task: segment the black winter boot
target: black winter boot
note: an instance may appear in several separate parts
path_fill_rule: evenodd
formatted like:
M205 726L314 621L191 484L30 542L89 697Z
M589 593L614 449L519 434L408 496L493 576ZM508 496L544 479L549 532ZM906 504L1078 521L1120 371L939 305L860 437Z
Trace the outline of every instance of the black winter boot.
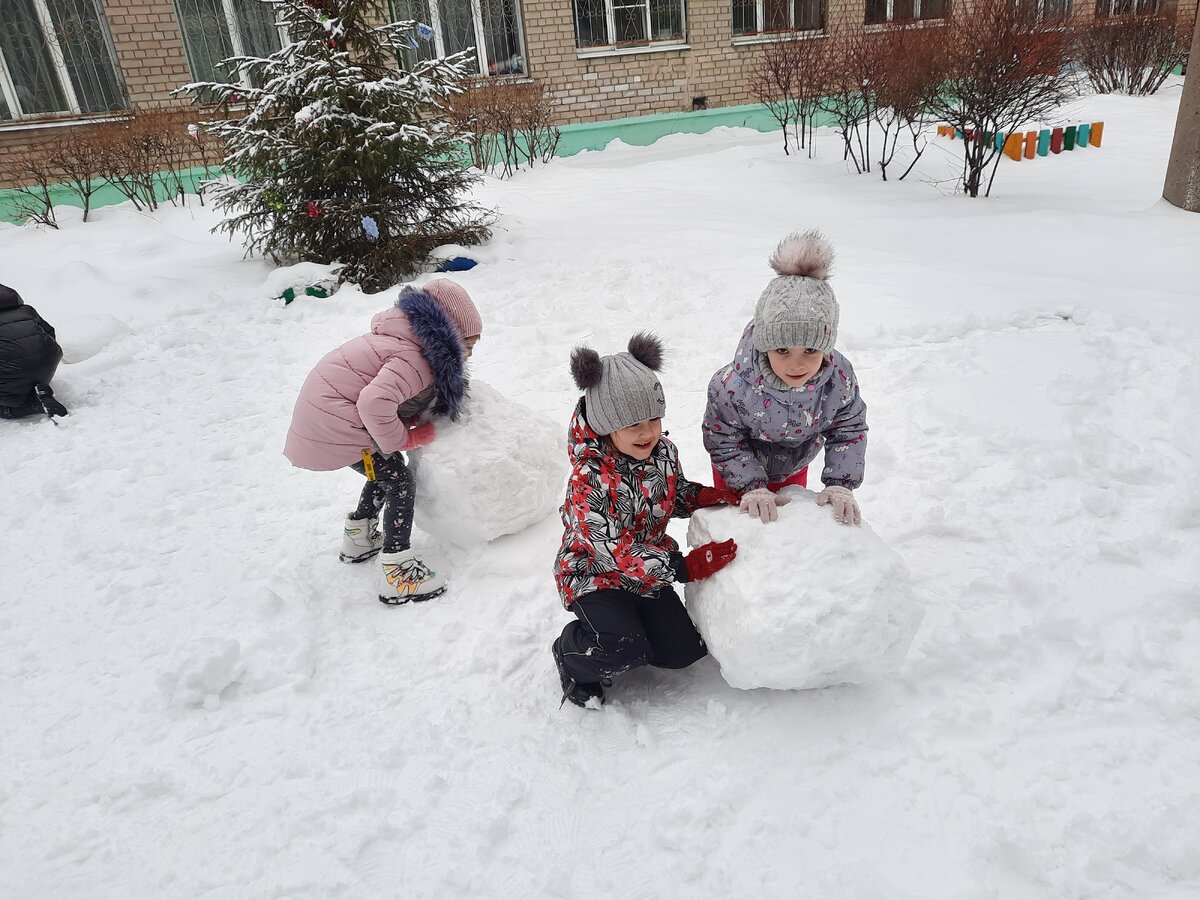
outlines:
M560 645L561 637L555 639L552 645L552 653L558 672L563 692L560 708L568 700L577 706L586 708L591 698L597 698L602 705L604 701L604 690L601 683L577 683L570 675L566 669Z
M7 419L17 419L42 414L44 411L40 403L35 399L31 399L19 406L12 407L6 406L0 406L0 418Z

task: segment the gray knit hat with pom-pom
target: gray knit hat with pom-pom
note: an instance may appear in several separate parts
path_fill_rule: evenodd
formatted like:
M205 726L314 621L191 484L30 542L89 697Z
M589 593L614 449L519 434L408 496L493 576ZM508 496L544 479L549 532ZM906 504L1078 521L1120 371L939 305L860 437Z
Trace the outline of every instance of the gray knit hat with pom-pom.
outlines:
M664 391L656 373L662 364L663 352L661 342L651 334L642 332L633 336L628 343L628 351L602 357L588 347L576 347L571 356L571 371L576 384L584 392L587 424L599 435L607 435L645 420L662 418L666 411Z
M839 306L827 281L834 255L832 247L820 232L814 230L799 234L792 234L779 244L769 261L778 276L770 281L757 302L753 336L755 349L761 352L787 347L813 348L828 353L833 350L837 337Z

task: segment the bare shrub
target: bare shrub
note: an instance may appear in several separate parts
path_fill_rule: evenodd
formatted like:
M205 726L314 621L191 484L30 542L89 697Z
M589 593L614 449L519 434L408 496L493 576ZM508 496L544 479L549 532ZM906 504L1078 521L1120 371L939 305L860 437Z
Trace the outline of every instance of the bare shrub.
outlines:
M1097 93L1124 93L1132 95L1147 95L1155 93L1175 67L1187 65L1193 27L1192 20L1178 18L1172 11L1111 18L1099 17L1075 29L1073 36L1073 53Z
M1071 94L1072 84L1061 74L1068 57L1068 44L1061 29L1038 22L1032 12L1007 0L979 0L953 11L936 64L945 75L937 91L929 98L928 112L974 139L961 142L964 157L960 183L969 197L990 194L1001 152L993 136L1012 133L1032 122L1045 120L1058 110Z
M790 141L794 140L801 149L808 147L811 155L811 138L820 104L827 53L827 43L824 38L792 33L776 41L763 45L754 59L750 72L750 91L757 101L765 106L780 127L783 134L785 154L790 155Z
M58 173L47 161L48 142L41 142L30 146L19 154L8 164L6 178L18 186L11 191L10 200L15 215L26 221L33 221L52 228L58 228L50 190L58 181Z
M464 84L464 90L449 100L449 115L456 128L468 136L467 150L471 161L477 168L507 177L526 165L532 166L537 160L546 163L555 155L561 132L554 123L554 102L540 82L517 83L482 77L471 79Z
M859 173L870 171L871 157L869 124L874 115L881 67L873 52L873 35L866 32L852 20L838 22L829 30L827 64L824 68L824 89L820 107L833 121L833 126L843 139L843 159L848 159Z
M881 176L886 182L889 168L896 155L903 136L912 144L913 156L898 180L903 180L912 170L926 148L925 131L933 118L930 108L931 100L939 89L944 76L940 60L941 29L908 25L901 25L890 28L876 37L873 43L873 76L876 80L872 117L882 133L882 141L878 161Z
M42 145L45 165L53 172L55 181L60 183L79 198L82 206L82 218L84 222L88 221L92 196L100 186L101 148L90 127L66 128L53 140Z

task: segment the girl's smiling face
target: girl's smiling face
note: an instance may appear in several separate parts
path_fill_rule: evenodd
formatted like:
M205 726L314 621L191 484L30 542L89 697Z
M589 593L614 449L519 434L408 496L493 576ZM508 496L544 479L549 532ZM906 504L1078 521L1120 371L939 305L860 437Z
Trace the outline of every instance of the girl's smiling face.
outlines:
M769 350L767 355L772 370L777 377L790 387L799 387L804 385L819 372L824 361L824 354L818 349L799 347L787 347Z
M620 452L635 459L644 461L650 457L662 434L661 418L656 418L642 421L610 433L610 438L615 448Z

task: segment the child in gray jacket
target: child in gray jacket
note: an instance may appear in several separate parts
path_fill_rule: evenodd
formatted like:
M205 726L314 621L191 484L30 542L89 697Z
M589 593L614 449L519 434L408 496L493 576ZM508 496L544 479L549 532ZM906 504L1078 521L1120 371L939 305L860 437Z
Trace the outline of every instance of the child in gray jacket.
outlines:
M778 519L777 507L789 501L776 493L786 484L806 485L807 467L823 446L826 452L818 504L830 505L839 523L861 524L861 513L852 491L861 485L864 476L867 423L864 403L850 362L834 349L840 309L827 280L834 250L818 231L790 235L779 244L769 262L777 274L758 299L754 318L745 328L732 362L718 370L710 381L702 429L704 445L711 456L717 488L728 487L741 495L741 509L768 522Z

